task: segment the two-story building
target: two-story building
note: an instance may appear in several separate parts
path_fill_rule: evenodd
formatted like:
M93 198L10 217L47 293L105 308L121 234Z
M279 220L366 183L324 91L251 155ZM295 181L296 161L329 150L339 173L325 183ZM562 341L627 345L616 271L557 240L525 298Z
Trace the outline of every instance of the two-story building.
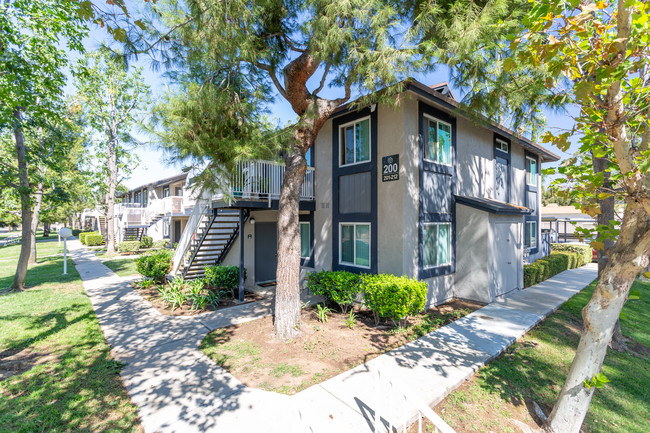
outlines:
M429 305L438 304L454 297L489 302L504 294L523 287L523 265L525 256L539 255L541 191L540 164L560 159L555 154L499 125L484 121L477 124L464 114L445 83L431 87L410 80L396 107L378 104L358 109L350 105L340 107L324 125L308 158L311 167L306 176L300 203L300 228L303 272L325 269L367 273L389 273L417 278L427 282ZM181 241L175 257L175 271L180 268L186 277L202 275L202 266L216 263L239 264L242 258L248 273L247 287L270 284L275 280L277 233L277 208L283 168L281 163L253 162L241 166L241 174L227 195L233 199L227 203L218 196L206 201L196 216L191 217L186 242ZM238 234L243 225L243 238Z

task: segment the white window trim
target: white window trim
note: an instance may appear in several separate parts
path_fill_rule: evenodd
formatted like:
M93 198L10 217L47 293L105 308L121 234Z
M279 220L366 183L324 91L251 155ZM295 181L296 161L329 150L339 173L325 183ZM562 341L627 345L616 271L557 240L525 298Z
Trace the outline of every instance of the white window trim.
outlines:
M509 143L504 140L497 138L496 137L496 142L500 145L496 148L502 152L508 153L509 149ZM505 144L505 150L502 148Z
M526 156L526 161L531 161L535 163L535 173L532 173L534 172L528 170L529 165L527 163L526 166L526 181L527 185L536 186L537 186L538 182L537 181L537 167L538 163L536 159L528 156ZM535 183L531 183L531 178L535 178Z
M339 137L339 167L348 167L356 165L368 163L372 161L372 145L373 147L372 138L372 123L371 116L365 116L338 126L339 130L338 129ZM344 142L342 133L345 128L360 122L367 119L369 122L369 159L367 160L351 163L342 163L341 159L343 154L343 148L344 150L343 142ZM356 160L356 151L355 153L355 162Z
M339 225L339 264L342 265L356 267L364 269L370 269L372 262L372 227L370 222L340 222ZM369 252L369 266L358 265L358 264L351 262L346 262L342 261L342 226L354 226L353 235L354 235L353 242L354 249L353 250L353 256L356 260L356 225L367 225L369 229L369 240L368 244Z
M450 130L450 140L453 135L453 128L451 124L447 122L441 120L425 113L424 118L428 121L432 120L444 124L448 126ZM449 164L431 159L426 157L427 152L425 148L425 155L424 160L443 165L448 166L453 166L451 162ZM450 161L454 161L453 160L453 143L450 143ZM427 141L424 145L428 147L428 140ZM427 127L429 125L424 125ZM428 138L428 133L427 135L427 140Z
M526 224L526 231L528 232L528 236L529 244L526 248L531 249L537 248L537 221L527 221ZM532 234L533 234L532 228L534 223L535 227L535 235L534 237L535 241L534 245L532 242L533 238Z
M424 263L424 256L422 259L423 269L432 269L451 265L452 259L452 251L451 247L452 237L452 226L451 222L444 221L440 222L429 222L423 223L425 230L427 226L436 226L437 235L439 232L439 226L444 224L449 225L449 233L450 233L448 245L449 257L449 262L443 264L439 264L427 266ZM438 257L437 245L436 248L436 262ZM435 237L438 239L438 236Z
M304 224L308 226L308 237L309 235L308 243L308 247L311 254L311 223L308 221L300 221L298 226L302 226ZM310 253L307 257L301 255L301 259L310 259L311 255ZM302 237L301 239L301 253L302 251ZM299 231L302 233L302 230Z

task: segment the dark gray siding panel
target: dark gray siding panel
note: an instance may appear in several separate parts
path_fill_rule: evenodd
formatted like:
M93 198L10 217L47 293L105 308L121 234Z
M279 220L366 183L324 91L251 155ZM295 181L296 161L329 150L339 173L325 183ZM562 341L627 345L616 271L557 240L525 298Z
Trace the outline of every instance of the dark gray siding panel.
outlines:
M358 213L371 213L371 172L364 172L350 175L344 175L339 177L339 213L343 214Z
M441 174L427 171L423 171L422 176L421 205L424 213L452 213L451 209L452 177L445 174Z

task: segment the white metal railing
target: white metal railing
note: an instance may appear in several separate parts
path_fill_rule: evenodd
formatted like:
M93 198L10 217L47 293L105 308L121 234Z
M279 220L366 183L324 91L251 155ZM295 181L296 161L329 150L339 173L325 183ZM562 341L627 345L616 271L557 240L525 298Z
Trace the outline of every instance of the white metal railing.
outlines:
M201 198L197 198L194 207L179 241L174 254L173 259L172 275L175 275L185 258L185 253L187 252L193 238L201 222L210 210L212 204L209 199Z
M184 212L183 203L183 196L170 196L160 199L151 200L149 204L145 209L145 219L150 223L160 215L173 214L179 214Z
M285 164L273 161L245 161L238 163L231 181L228 186L227 195L235 199L279 200L285 169ZM304 200L314 200L315 197L314 188L315 171L313 167L308 167L303 182L300 198Z
M375 378L376 392L378 399L374 415L373 428L374 433L399 431L398 428L406 433L411 423L414 419L409 413L416 412L416 421L418 425L418 433L424 433L423 418L427 419L433 424L435 433L456 433L454 429L450 426L426 404L411 396L390 380L382 379L380 370L376 370ZM395 415L400 415L406 418L398 425L393 425L391 421ZM382 419L382 413L380 408L389 407L392 413L386 419ZM395 414L397 410L401 411L401 414Z

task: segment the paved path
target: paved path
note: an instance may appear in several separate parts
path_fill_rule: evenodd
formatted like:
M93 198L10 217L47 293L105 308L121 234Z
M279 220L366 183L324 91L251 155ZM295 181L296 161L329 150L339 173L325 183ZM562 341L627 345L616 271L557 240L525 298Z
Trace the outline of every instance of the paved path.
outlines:
M564 272L542 283L487 306L415 341L293 396L286 396L247 387L204 355L197 347L210 330L269 315L272 311L270 301L264 301L189 317L168 317L159 313L129 287L131 279L118 277L77 241L69 242L71 254L93 304L102 329L115 357L126 364L121 373L123 381L132 400L137 406L145 432L318 432L370 432L378 410L384 426L399 425L414 419L416 411L403 403L400 390L405 390L411 400L432 405L440 401L481 366L492 359L596 277L596 268L592 265Z

